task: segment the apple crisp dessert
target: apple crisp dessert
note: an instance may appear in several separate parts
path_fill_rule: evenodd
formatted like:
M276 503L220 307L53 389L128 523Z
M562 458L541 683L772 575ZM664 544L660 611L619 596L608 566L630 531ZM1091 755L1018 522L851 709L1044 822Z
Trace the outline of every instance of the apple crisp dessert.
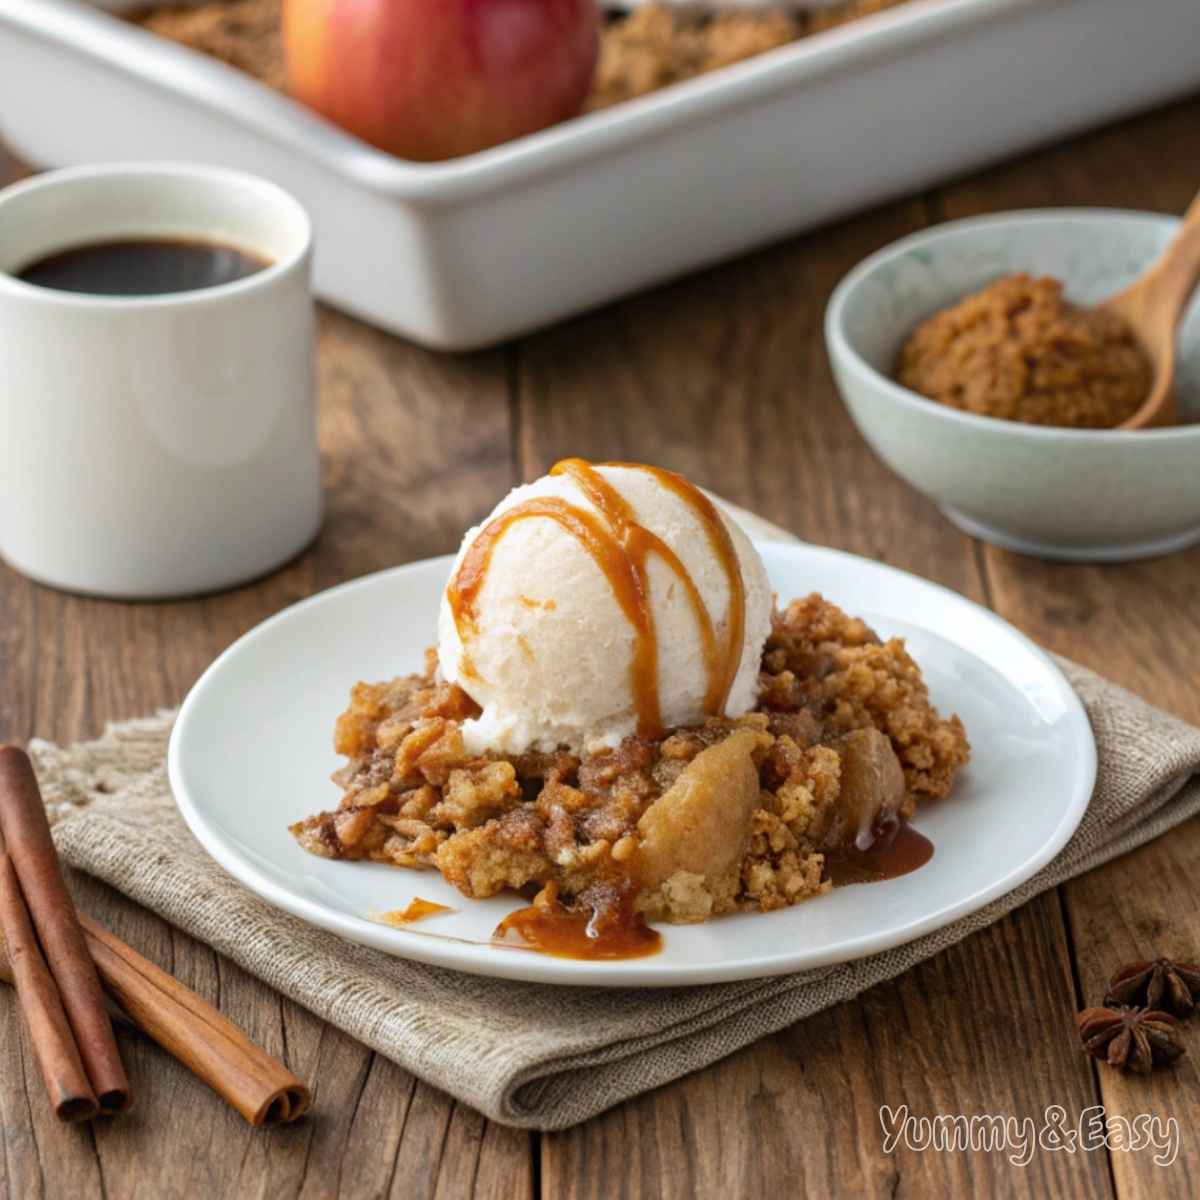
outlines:
M870 628L816 594L777 610L762 654L757 708L735 719L717 716L652 737L629 735L614 747L580 752L470 753L462 729L481 709L458 685L439 679L436 654L430 650L425 672L380 683L358 683L336 727L335 748L348 761L334 777L343 792L339 806L290 827L301 846L319 856L437 870L467 897L488 897L507 890L537 896L532 911L582 915L591 937L630 927L630 918L695 923L726 912L775 910L823 893L839 878L836 868L873 843L877 851L922 802L945 796L970 753L962 723L936 713L919 669L900 639L880 640Z

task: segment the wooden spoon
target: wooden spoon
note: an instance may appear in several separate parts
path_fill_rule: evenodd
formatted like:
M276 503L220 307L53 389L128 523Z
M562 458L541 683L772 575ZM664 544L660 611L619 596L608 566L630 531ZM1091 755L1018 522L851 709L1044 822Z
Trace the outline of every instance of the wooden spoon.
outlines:
M1154 375L1151 391L1136 413L1117 428L1125 431L1178 424L1179 416L1174 386L1177 328L1185 307L1200 280L1200 198L1199 194L1191 204L1176 235L1158 260L1129 287L1098 306L1119 316L1130 326L1149 356Z

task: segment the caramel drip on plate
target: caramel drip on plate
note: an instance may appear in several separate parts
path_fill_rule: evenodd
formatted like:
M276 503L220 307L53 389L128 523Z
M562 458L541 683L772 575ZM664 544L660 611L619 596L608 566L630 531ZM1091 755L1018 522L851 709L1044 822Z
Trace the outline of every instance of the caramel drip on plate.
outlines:
M431 917L455 911L449 907L420 897L416 897L402 910L392 910L378 914L372 918L381 923L400 928Z
M588 553L604 575L635 636L631 666L631 689L641 737L659 737L663 732L658 682L658 638L649 593L648 558L655 553L679 580L697 620L707 678L704 712L712 716L723 712L740 663L745 613L744 586L734 544L717 510L698 489L671 471L635 464L608 464L646 471L686 502L703 526L711 546L726 575L729 587L728 628L724 647L718 647L712 616L684 564L663 540L638 522L632 506L591 464L579 459L566 459L552 467L551 475L569 475L595 508L595 514L556 496L535 498L521 502L491 520L473 540L446 591L464 653L470 637L478 632L478 602L496 545L517 521L539 517L556 521Z
M894 879L919 869L933 857L934 845L929 839L914 829L905 821L897 821L887 829L875 831L875 835L865 849L854 847L831 850L826 855L826 868L830 879L836 885Z
M652 955L661 951L663 939L633 908L639 888L630 877L605 886L606 902L601 909L577 902L577 907L567 908L559 901L557 887L552 882L531 906L517 910L504 919L494 931L491 945L518 947L557 957L596 961L629 959Z

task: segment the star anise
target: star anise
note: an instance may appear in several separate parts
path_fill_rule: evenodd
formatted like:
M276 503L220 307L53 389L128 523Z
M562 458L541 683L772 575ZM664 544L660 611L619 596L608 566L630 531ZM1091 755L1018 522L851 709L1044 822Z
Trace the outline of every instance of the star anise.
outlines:
M1200 993L1200 965L1161 957L1151 961L1133 962L1118 969L1111 979L1104 1003L1110 1006L1143 1006L1153 1010L1162 1009L1181 1017L1190 1016L1196 1007L1196 1000Z
M1148 1009L1093 1007L1078 1013L1076 1019L1085 1050L1094 1057L1105 1061L1113 1068L1147 1075L1155 1066L1171 1064L1186 1053L1177 1036L1178 1021L1168 1013Z

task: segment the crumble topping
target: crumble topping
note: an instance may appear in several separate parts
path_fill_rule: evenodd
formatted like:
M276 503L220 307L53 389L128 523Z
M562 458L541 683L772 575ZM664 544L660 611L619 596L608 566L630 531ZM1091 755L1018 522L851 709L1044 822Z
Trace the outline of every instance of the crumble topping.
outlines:
M281 91L286 90L282 37L282 0L204 0L200 4L186 6L168 5L149 7L133 15L132 19L149 31L218 59Z

